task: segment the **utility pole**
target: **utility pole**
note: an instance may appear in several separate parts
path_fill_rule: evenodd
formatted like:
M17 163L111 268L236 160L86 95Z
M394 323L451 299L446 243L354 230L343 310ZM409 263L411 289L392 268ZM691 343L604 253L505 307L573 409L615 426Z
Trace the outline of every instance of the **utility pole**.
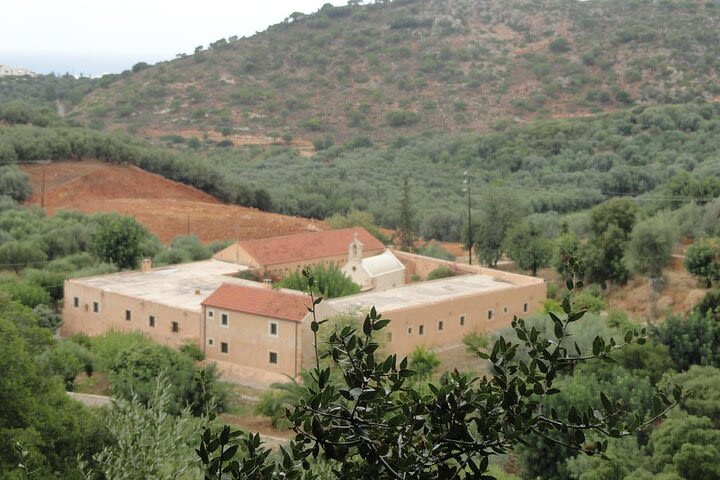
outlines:
M468 225L468 243L469 261L469 265L472 265L472 247L473 243L472 232L471 202L471 190L468 171L464 171L463 176L464 176L463 183L465 185L464 189L467 193L467 203Z

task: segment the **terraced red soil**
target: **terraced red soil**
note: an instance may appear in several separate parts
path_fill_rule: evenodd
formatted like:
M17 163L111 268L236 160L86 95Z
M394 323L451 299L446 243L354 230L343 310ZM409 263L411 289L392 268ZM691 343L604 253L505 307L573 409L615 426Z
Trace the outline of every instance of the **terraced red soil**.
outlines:
M265 212L251 208L224 204L212 196L194 188L145 171L133 166L109 164L97 161L59 162L46 165L24 165L23 170L30 175L33 195L26 203L40 205L42 195L43 169L45 173L45 209L51 214L62 209L78 210L86 213L105 212L116 212L134 217L165 243L178 235L190 233L196 235L204 242L227 239L251 239L328 229L326 223L319 221Z

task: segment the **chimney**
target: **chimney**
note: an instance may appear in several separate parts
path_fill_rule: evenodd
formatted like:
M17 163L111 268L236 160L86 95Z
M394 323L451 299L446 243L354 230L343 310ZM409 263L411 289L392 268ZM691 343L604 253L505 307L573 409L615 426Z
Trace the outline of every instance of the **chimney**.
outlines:
M264 278L263 281L263 288L270 289L272 289L272 279L268 278Z
M145 273L146 272L150 272L152 269L152 260L148 258L144 258L142 261L141 267L141 271Z
M195 289L195 295L199 295L201 294L201 290L199 289Z

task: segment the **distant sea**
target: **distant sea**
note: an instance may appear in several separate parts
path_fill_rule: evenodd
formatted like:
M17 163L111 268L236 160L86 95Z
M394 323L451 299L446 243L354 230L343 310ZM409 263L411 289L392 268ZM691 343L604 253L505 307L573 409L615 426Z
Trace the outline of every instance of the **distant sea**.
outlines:
M27 68L39 74L49 74L54 73L60 75L68 73L74 76L83 76L98 77L110 73L119 73L130 68L138 62L146 62L151 64L170 59L160 55L147 55L139 56L135 54L82 55L76 54L61 54L57 53L39 54L35 53L25 54L0 52L0 64L15 67Z

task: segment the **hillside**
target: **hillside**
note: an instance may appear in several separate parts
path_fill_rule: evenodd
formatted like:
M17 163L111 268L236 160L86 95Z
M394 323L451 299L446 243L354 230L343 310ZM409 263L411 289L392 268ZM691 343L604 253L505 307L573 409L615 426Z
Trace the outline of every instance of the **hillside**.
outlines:
M163 241L168 242L177 235L194 234L205 242L228 239L242 239L261 238L327 228L323 222L263 212L255 209L223 204L213 197L192 187L172 181L132 166L123 166L94 161L58 162L47 165L24 165L23 170L29 174L34 193L27 203L39 205L41 200L43 169L45 177L45 207L50 214L60 209L73 209L88 213L97 212L115 212L133 216Z
M153 66L137 65L132 72L91 92L72 112L77 119L179 144L192 137L235 145L279 143L308 148L313 140L321 147L364 135L377 142L425 131L452 132L486 130L536 118L566 118L617 110L632 104L651 104L717 100L720 93L720 2L716 0L681 1L617 0L397 0L353 7L324 7L313 15L292 14L286 21L250 38L220 40L194 54Z

